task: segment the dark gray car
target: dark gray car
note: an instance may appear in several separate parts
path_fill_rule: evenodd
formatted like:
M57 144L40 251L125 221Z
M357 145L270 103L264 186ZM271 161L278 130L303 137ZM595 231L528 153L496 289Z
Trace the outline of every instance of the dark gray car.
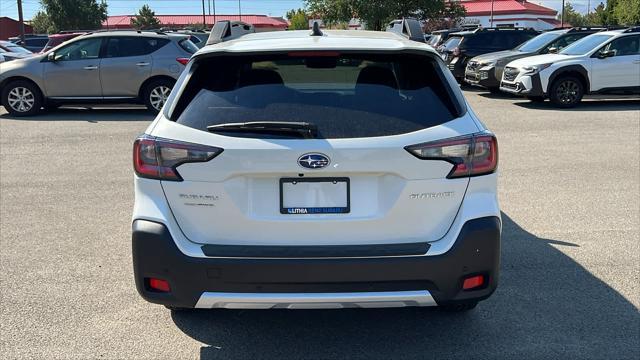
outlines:
M64 43L45 53L26 59L3 64L0 74L1 103L13 116L23 116L36 114L42 108L49 108L68 103L98 103L107 102L130 103L144 103L152 112L157 112L161 109L173 86L189 59L198 49L189 39L188 35L130 31L109 31L86 34Z

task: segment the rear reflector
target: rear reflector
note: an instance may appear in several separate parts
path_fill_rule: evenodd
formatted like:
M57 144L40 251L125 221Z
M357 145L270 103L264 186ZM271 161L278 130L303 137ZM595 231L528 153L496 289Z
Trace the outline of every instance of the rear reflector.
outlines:
M186 66L188 64L189 60L189 58L178 58L175 60L181 64Z
M148 282L150 289L161 292L170 292L170 286L168 282L168 281L160 279L153 278L149 278Z
M495 172L498 164L498 154L497 141L494 135L486 133L481 133L472 135L407 146L405 149L418 158L424 160L443 160L449 162L454 166L446 178L454 178L474 176L489 174Z
M463 290L469 290L474 289L480 287L484 285L484 276L482 275L477 275L465 279L463 283Z
M173 181L183 181L176 169L179 165L187 163L202 162L207 162L217 156L224 150L220 148L196 144L182 142L142 135L135 140L133 154L134 170L139 177L154 179Z

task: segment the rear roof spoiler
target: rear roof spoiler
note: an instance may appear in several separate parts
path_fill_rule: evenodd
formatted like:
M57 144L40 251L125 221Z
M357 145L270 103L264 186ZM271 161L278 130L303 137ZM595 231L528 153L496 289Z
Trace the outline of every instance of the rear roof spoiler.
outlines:
M256 32L254 26L240 21L231 21L225 20L216 22L212 29L208 39L205 45L210 45L238 38L247 34Z
M417 19L411 18L404 18L391 21L389 24L386 31L396 33L409 39L415 41L425 43L424 34L422 28L422 24Z

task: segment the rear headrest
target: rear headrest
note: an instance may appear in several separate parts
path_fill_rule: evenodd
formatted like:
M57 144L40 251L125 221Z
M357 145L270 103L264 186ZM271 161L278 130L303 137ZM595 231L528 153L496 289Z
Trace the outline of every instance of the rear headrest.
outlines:
M395 76L391 70L386 68L374 66L370 66L362 69L359 74L356 85L381 85L389 87L394 89L398 89L398 85Z
M254 69L245 73L240 76L239 86L241 87L257 85L268 85L272 84L279 85L283 85L284 83L283 79L277 72L273 70L259 69Z

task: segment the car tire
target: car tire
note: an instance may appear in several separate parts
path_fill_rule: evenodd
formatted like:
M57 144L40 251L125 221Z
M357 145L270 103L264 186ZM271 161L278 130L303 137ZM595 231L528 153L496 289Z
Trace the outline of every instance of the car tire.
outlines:
M472 310L477 306L478 302L476 301L464 301L466 302L461 302L449 304L447 304L440 306L440 309L446 312L454 312L452 313L466 312Z
M527 97L528 100L535 103L541 103L545 101L545 98L542 96L531 96Z
M148 110L155 114L159 113L162 107L166 101L172 89L176 82L171 80L165 79L158 79L150 82L146 85L142 93L143 101L146 106Z
M43 104L43 97L39 88L33 82L22 80L17 80L6 85L2 91L1 98L1 102L10 115L17 117L31 116L35 115L40 111Z
M576 106L581 100L584 94L584 87L580 79L572 76L564 76L555 80L552 84L549 93L549 98L554 105L563 108L570 108Z

